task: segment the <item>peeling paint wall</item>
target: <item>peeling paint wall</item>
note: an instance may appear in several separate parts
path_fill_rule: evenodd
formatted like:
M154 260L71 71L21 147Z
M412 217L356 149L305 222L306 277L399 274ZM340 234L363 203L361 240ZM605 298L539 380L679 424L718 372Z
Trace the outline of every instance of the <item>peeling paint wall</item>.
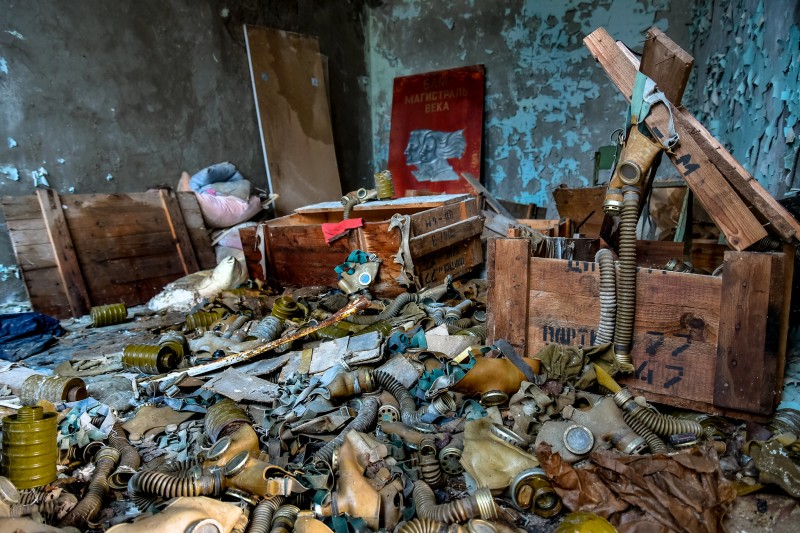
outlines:
M799 1L745 0L698 2L691 29L696 63L692 110L705 125L758 180L762 185L779 198L791 188L800 188L798 161L800 157L800 124L800 5Z
M215 162L230 160L257 184L266 182L241 26L229 27L223 8L240 3L211 0L140 0L132 3L85 0L78 2L0 0L0 195L31 195L36 184L53 188L60 193L108 193L142 191L152 184L176 184L182 170L193 172ZM26 298L23 287L14 274L14 259L7 233L0 217L0 303Z
M399 0L368 10L368 32L374 166L384 166L387 162L393 77L472 64L486 64L486 104L484 126L484 184L499 198L550 207L549 216L556 216L551 191L563 183L574 187L591 185L594 152L599 146L609 144L609 135L623 124L627 104L582 44L583 37L599 26L605 26L612 35L640 51L645 30L654 25L669 33L676 42L689 49L688 32L693 0L519 0L500 2L489 0L452 0L446 3Z

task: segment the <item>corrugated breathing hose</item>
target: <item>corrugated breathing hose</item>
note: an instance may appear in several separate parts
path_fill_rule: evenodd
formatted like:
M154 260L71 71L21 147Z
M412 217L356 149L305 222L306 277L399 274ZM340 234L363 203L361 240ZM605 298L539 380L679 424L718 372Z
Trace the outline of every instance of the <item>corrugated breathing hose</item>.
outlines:
M401 418L402 422L409 426L412 426L419 421L420 415L417 411L416 401L407 388L390 374L381 370L376 370L372 372L373 381L393 395L400 405Z
M300 510L297 506L293 505L283 504L274 512L273 524L270 533L293 533L296 520Z
M95 457L95 469L94 473L83 498L61 521L58 527L74 527L78 529L83 529L87 522L95 517L101 509L103 500L109 489L108 477L120 458L120 454L115 448L105 447L98 451Z
M416 518L405 523L398 531L398 533L447 533L449 529L447 524L433 520Z
M203 472L199 475L191 477L184 477L179 473L174 473L154 471L142 471L134 475L130 480L128 486L129 492L134 493L154 494L168 499L185 496L189 497L200 496L219 496L222 491L222 481L218 473Z
M624 412L623 417L625 422L633 431L644 439L648 446L651 453L667 453L667 448L663 440L659 437L648 427L641 421L633 417L628 412Z
M285 499L282 495L265 499L258 503L251 514L249 524L246 533L269 533L275 511L284 503Z
M351 212L353 208L360 203L359 197L353 196L348 196L345 204L344 202L343 215L343 220L346 220L350 218Z
M357 315L344 319L348 322L359 325L370 325L378 321L396 317L405 306L409 303L419 301L419 295L410 293L402 293L395 298L379 315Z
M113 473L108 478L110 487L116 490L120 490L126 488L129 480L139 468L141 464L141 458L137 450L130 443L121 424L118 420L113 426L109 434L108 440L110 446L118 451L120 455L119 465Z
M437 505L433 491L428 484L419 480L414 482L413 491L413 498L416 505L416 511L419 518L448 523L464 522L472 518L479 517L485 520L492 520L498 518L498 511L490 490L486 488L478 488L474 494L443 504Z
M616 314L616 271L612 252L608 249L599 249L596 254L595 261L599 265L600 275L600 286L599 293L601 310L599 323L595 340L594 345L606 344L612 342L614 338L614 334Z
M363 432L369 429L373 424L377 417L377 413L380 403L377 397L372 396L368 396L363 399L362 404L357 416L341 431L337 437L330 441L322 448L315 453L311 458L314 463L330 463L335 449L343 445L346 435L351 431Z
M628 367L632 366L630 351L635 313L636 285L636 228L638 220L639 193L635 190L625 191L622 208L619 243L619 266L617 288L617 308L614 335L614 345L615 355L619 364Z
M632 393L626 389L622 389L614 395L614 401L624 412L628 417L642 423L659 436L667 436L686 433L692 433L699 437L703 435L704 431L700 423L690 420L684 420L656 412L640 405L634 401ZM632 429L637 430L631 426Z

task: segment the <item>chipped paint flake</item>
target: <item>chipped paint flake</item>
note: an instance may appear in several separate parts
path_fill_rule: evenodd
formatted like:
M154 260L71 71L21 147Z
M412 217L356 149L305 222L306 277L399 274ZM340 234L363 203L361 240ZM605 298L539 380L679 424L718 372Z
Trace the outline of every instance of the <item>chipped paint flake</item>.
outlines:
M2 175L7 179L13 181L19 181L19 173L18 169L14 166L10 165L0 165L0 175Z
M25 40L25 37L19 32L15 30L5 30L5 33L7 33L20 40Z
M9 74L8 66L7 61L5 58L0 57L0 72L7 75Z
M11 137L7 137L7 145L9 149L16 147L18 144L15 139Z
M47 179L47 177L49 174L47 170L43 167L39 167L38 169L31 172L34 187L49 187L50 185Z

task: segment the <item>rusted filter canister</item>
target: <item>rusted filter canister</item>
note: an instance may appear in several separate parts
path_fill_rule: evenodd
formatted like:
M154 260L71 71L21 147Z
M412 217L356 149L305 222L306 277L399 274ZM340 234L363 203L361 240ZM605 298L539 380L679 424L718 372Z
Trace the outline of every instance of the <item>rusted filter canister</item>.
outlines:
M186 318L185 326L187 330L191 330L203 328L207 328L220 318L225 314L220 310L214 310L209 312L205 311L201 311L187 315Z
M242 423L249 424L251 423L250 419L246 412L242 409L233 401L229 399L223 399L208 408L204 422L204 429L207 436L214 442L221 437L231 433L233 429L238 428ZM231 429L227 428L231 425Z
M91 308L90 313L93 327L99 327L117 324L124 322L127 317L127 309L124 303L117 303L108 305L93 307Z
M385 170L374 174L374 181L378 199L381 200L388 199L394 196L395 192L393 184L392 175L389 170Z
M175 369L180 363L182 359L170 346L136 344L126 345L123 351L122 361L123 367L141 372L147 374L155 375L164 373Z
M691 263L687 263L680 260L676 258L671 258L667 263L664 268L664 270L675 272L688 273L694 273L694 269Z
M82 400L88 397L88 394L85 383L82 379L75 377L68 377L37 375L32 375L23 382L20 392L20 400L23 405L34 405L40 400L46 400L54 403L62 401L72 402Z
M546 518L558 514L562 508L562 501L550 483L542 468L532 468L521 472L512 481L511 490L512 500L518 508L532 511L539 516Z
M26 489L43 486L55 480L57 476L56 465L58 458L58 450L56 436L56 413L44 413L41 406L22 406L15 415L3 417L2 456L0 463L3 474L19 489Z
M165 346L171 348L181 360L185 354L184 348L186 341L184 335L176 331L168 331L161 336L158 342L158 346Z

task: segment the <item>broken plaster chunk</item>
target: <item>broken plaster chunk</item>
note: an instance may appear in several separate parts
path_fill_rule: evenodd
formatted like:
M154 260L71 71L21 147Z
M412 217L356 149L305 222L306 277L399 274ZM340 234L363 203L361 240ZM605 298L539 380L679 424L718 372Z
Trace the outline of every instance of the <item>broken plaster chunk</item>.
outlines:
M402 383L405 387L410 388L417 382L421 373L404 355L398 354L382 365L378 369L387 373Z
M47 179L48 171L43 167L39 167L38 169L31 172L33 181L34 187L49 187L50 185Z

